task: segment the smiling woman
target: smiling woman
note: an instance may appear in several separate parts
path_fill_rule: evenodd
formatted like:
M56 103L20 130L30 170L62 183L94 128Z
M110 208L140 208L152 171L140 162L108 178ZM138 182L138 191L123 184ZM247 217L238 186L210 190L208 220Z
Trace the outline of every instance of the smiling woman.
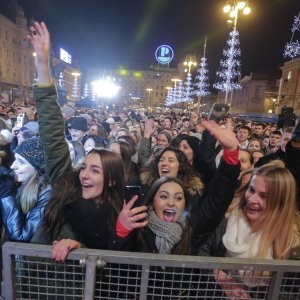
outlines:
M30 241L37 230L50 195L51 188L46 179L45 174L45 166L44 149L43 144L40 138L34 137L21 142L15 150L15 159L11 167L14 173L15 179L20 185L17 194L13 182L6 177L6 182L2 177L1 183L5 185L0 187L1 208L1 216L5 228L6 234L10 240L25 241Z
M186 156L178 148L168 147L146 168L148 176L144 176L150 187L146 196L145 204L148 208L148 220L144 223L144 208L132 208L133 204L131 201L123 207L118 219L116 235L124 240L123 246L135 251L169 254L179 254L183 255L194 254L196 249L218 225L224 216L232 198L236 186L239 169L237 146L238 142L233 132L221 129L216 123L206 122L204 126L220 141L224 148L223 159L211 183L211 187L208 192L202 195L202 199L191 205L191 199L187 177L194 175L192 167L188 164ZM130 234L135 228L139 228L138 234Z
M241 197L238 207L229 212L227 216L216 230L199 249L198 255L224 256L239 258L283 259L292 258L300 247L299 228L300 230L300 220L298 212L296 208L296 185L293 176L281 161L274 161L254 170L251 180L245 195ZM269 280L257 280L254 273L251 274L241 270L238 274L233 273L226 274L221 270L214 270L215 279L225 290L229 290L226 285L235 283L236 290L254 291L268 288ZM232 296L231 292L225 291L228 297Z
M34 87L34 97L37 102L37 112L39 117L40 135L45 145L46 168L48 177L53 187L53 192L45 213L41 226L31 242L38 243L53 243L52 257L59 261L64 261L70 250L78 248L83 244L88 247L104 249L108 249L117 218L123 204L124 194L124 171L122 161L119 155L106 149L92 149L87 155L79 172L72 170L69 150L64 136L64 123L60 108L57 101L57 96L55 88L51 81L49 67L50 37L45 24L35 22L30 32L37 32L28 37L36 52L36 64L40 86Z

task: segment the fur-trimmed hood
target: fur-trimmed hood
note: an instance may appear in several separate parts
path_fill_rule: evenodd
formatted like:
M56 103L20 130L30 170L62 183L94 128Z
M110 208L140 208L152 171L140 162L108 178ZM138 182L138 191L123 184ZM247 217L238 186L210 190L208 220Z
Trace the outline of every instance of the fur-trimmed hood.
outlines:
M204 188L204 185L202 181L198 176L194 176L190 181L188 187L186 187L189 192L191 195L195 195L197 194L201 195Z

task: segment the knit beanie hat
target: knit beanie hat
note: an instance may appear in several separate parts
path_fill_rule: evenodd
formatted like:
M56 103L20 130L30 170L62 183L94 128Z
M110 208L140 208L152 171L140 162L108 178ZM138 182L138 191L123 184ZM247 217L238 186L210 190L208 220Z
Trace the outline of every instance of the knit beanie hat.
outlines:
M171 144L172 140L173 139L171 134L166 130L163 130L159 132L158 135L163 134L167 139L169 144Z
M70 128L73 129L80 130L84 132L86 132L88 129L87 122L86 118L82 117L75 117L74 119L73 117Z
M41 138L37 137L33 137L23 141L22 143L17 146L14 152L20 155L26 159L38 172L39 174L43 174L45 171L45 164L44 149L43 144Z
M20 129L25 128L26 131L26 129L34 132L37 133L39 132L39 126L38 122L29 122L27 123Z
M61 111L64 113L70 118L74 117L75 112L74 112L73 108L72 108L68 106L63 106L62 108L61 106Z

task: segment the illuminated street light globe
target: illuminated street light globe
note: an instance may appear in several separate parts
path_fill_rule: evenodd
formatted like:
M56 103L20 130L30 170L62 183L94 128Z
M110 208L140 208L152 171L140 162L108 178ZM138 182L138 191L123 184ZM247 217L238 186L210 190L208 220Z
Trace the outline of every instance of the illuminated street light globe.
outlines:
M121 87L117 85L113 82L108 80L97 80L99 81L92 82L93 88L93 89L98 97L107 98L111 98L115 97L118 93Z
M250 13L251 11L250 6L249 8L248 6L243 9L243 14L247 14L246 15Z
M231 6L230 5L226 5L226 7L225 5L223 9L224 13L228 13L231 9Z
M245 8L246 4L246 2L242 1L237 4L238 9L240 9L241 10Z

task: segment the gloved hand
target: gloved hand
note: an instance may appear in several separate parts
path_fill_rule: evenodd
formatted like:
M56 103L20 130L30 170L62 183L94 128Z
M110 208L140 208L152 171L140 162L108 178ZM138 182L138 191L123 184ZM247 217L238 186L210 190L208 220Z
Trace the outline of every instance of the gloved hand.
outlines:
M224 118L227 114L229 110L229 106L227 104L221 103L214 103L211 109L209 116L209 120L215 120L217 123Z
M0 199L11 195L15 195L16 193L16 186L14 176L8 173L3 173L1 174L0 175Z

